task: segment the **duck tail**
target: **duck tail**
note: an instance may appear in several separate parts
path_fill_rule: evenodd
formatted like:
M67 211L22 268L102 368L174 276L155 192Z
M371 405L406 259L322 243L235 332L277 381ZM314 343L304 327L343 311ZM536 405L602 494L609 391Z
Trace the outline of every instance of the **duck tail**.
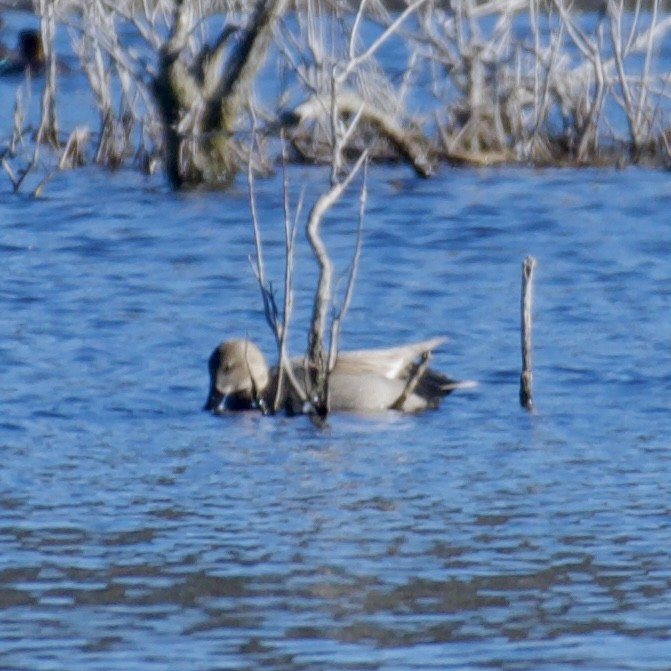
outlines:
M433 398L446 396L456 389L471 388L477 386L477 382L469 380L455 380L440 372L432 369L428 369L422 377L415 391L415 393L425 398Z

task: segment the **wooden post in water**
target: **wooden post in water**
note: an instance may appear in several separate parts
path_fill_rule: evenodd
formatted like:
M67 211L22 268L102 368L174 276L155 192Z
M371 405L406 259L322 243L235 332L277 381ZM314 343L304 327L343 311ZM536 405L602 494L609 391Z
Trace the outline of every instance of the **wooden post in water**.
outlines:
M534 406L532 394L532 380L533 376L531 336L532 326L532 291L533 273L536 262L533 257L527 256L523 262L522 267L521 317L522 372L520 378L520 387L519 396L520 404L528 410L532 410Z

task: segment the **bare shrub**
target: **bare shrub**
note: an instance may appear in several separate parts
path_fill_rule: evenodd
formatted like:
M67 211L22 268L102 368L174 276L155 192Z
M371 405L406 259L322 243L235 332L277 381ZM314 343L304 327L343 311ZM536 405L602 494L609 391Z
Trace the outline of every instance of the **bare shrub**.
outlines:
M90 161L113 168L132 163L150 173L161 163L173 188L205 183L226 186L246 163L251 144L256 142L255 165L268 169L278 154L277 131L284 127L291 150L289 160L332 163L338 169L366 152L371 160L404 160L422 177L430 176L441 158L454 163L534 162L538 164L645 161L665 165L669 159L669 73L660 64L659 50L671 27L671 18L661 11L661 2L607 0L601 12L580 12L567 0L454 0L406 0L401 11L390 12L380 0L365 0L353 7L342 0L304 0L298 5L259 0L255 4L200 0L80 0L60 1L36 0L44 49L40 122L36 130L22 126L19 137L52 147L55 163L64 166ZM59 132L56 104L59 70L53 42L57 27L67 27L98 112L99 124L76 161L59 159L73 128ZM17 159L17 128L2 150L5 169L15 190L38 164L31 159ZM279 89L273 99L254 94L254 79L270 53Z
M422 26L418 44L427 50L426 57L434 74L433 89L444 104L437 114L443 150L450 160L473 162L528 161L538 163L587 162L649 158L664 160L668 154L662 144L669 111L668 73L660 70L656 53L671 24L671 19L660 17L658 0L653 3L652 11L644 12L640 1L629 11L622 0L609 0L601 14L576 11L572 4L562 0L503 3L496 1L474 3L466 0L452 4L450 10L429 4L421 13Z

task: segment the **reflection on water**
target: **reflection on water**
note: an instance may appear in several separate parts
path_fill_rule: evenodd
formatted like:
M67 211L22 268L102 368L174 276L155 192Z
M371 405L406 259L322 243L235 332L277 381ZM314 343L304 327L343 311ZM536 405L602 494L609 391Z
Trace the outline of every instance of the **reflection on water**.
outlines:
M435 357L435 366L455 376L480 380L477 390L451 395L438 411L415 416L337 416L321 431L304 418L212 417L200 411L207 389L206 357L218 339L251 332L270 356L273 350L247 257L253 251L244 184L229 194L173 195L130 174L87 171L59 175L44 201L1 200L0 229L4 281L0 295L0 388L4 411L0 426L0 649L7 669L427 669L593 669L669 668L668 609L671 587L669 514L671 463L668 455L671 305L670 232L665 218L671 196L666 175L641 171L449 171L419 184L402 167L372 169L361 268L343 339L346 347L378 346L445 333L450 341ZM535 345L537 415L517 408L519 361L518 309L521 261L528 252L536 256ZM269 275L281 282L280 178L257 183ZM314 271L305 244L297 250L296 307L290 338L293 351L304 347ZM357 202L343 202L326 225L340 273L351 259ZM293 189L319 175L297 168L292 171Z

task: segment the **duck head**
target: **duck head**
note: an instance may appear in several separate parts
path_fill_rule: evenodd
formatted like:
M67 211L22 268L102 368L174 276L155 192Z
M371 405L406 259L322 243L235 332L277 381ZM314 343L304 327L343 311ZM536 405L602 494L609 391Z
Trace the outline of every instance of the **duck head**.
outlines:
M210 388L204 409L216 413L229 409L244 409L256 407L263 392L269 384L269 371L265 358L257 346L245 339L236 339L223 342L212 351L208 364L210 379Z
M39 31L32 29L24 29L19 32L18 37L18 50L25 67L33 69L40 69L44 64L44 48Z

